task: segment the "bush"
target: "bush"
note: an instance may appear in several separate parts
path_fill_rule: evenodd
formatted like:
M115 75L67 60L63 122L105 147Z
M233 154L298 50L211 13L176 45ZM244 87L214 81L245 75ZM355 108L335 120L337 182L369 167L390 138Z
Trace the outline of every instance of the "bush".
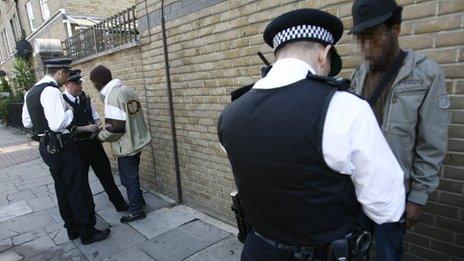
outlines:
M15 93L15 95L22 95L34 85L36 81L33 71L28 61L24 59L20 58L16 58L16 59L13 65L12 70L15 80L17 84L17 89Z
M0 77L0 92L6 92L11 93L11 89L9 83L7 82L5 77Z

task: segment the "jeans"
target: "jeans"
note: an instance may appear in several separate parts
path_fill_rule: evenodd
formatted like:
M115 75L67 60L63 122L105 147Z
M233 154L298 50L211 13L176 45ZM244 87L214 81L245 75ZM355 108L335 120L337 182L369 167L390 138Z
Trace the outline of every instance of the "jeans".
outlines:
M137 214L143 211L143 203L142 192L140 188L139 174L139 170L140 158L141 153L140 152L134 155L118 157L117 159L121 183L126 189L129 202L129 212L132 214Z
M376 260L383 261L397 261L402 260L403 250L403 239L405 231L405 223L396 222L394 223L385 223L381 225L374 224L374 232L376 243Z

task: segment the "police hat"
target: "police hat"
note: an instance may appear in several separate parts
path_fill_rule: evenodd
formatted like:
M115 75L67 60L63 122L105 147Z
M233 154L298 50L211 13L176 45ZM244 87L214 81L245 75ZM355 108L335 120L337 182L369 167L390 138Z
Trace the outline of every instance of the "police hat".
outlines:
M343 24L340 19L335 16L323 11L315 9L299 9L283 14L272 21L266 28L263 36L265 42L277 52L277 51L288 43L305 40L307 41L316 42L325 45L335 45L339 40L343 33ZM331 69L329 75L334 76L340 72L342 66L342 62L335 48L331 47Z
M55 59L50 59L45 61L44 63L45 67L50 68L69 68L71 67L72 59L68 58L53 58Z
M349 32L349 34L356 34L361 32L367 29L375 27L383 23L389 19L397 8L403 8L398 6L395 0L355 0L352 6L353 28Z
M82 71L78 69L76 70L72 70L68 79L67 82L71 82L80 83L84 82L84 80L80 74L81 72Z

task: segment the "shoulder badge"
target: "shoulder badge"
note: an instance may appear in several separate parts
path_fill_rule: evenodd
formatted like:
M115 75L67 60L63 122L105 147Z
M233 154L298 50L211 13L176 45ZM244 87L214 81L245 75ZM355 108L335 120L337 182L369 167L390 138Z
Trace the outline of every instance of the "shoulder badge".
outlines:
M129 100L127 103L127 107L130 114L135 114L139 112L141 107L141 103L139 101L135 100Z

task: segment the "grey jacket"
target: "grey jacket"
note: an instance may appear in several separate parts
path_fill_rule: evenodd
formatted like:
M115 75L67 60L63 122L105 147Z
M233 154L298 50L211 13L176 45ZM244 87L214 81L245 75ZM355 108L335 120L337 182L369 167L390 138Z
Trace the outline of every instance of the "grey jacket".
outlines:
M409 192L408 201L422 205L426 203L429 194L436 189L439 183L439 175L446 152L448 131L450 102L446 89L444 76L438 64L424 55L409 50L404 64L398 73L384 107L384 116L381 128L392 150L403 169L405 174L405 188ZM354 72L351 85L352 91L359 95L361 94L368 69L367 65L361 65Z

